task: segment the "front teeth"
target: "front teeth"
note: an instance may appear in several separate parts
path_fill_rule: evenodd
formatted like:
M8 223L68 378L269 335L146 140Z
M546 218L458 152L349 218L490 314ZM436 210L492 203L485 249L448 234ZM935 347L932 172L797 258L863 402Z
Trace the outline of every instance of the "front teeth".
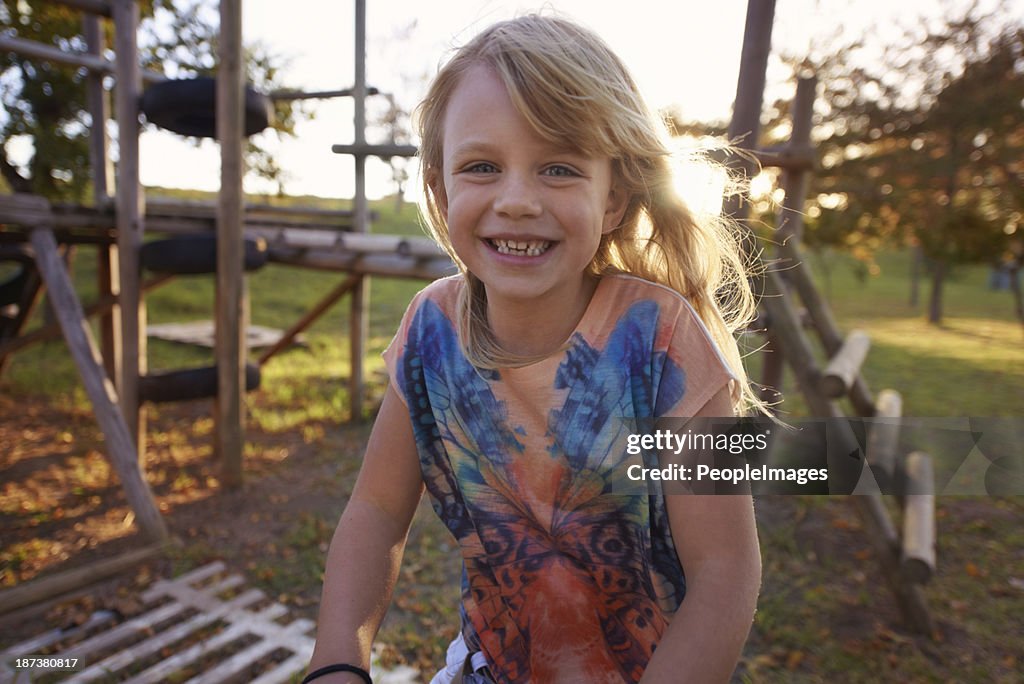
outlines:
M525 241L503 240L490 240L499 253L522 256L537 256L545 252L551 246L551 242L547 241Z

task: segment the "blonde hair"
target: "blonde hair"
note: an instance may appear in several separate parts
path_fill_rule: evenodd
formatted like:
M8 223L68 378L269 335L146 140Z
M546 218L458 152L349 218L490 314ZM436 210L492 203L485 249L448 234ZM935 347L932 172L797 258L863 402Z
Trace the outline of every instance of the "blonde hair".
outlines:
M664 124L651 113L624 65L597 34L559 17L531 14L490 26L463 47L442 67L417 112L426 218L432 235L458 265L466 281L458 311L458 326L466 357L479 368L517 367L538 360L513 356L502 350L487 325L486 295L482 282L469 271L455 253L434 187L443 173L443 129L447 105L463 74L479 64L490 66L503 82L515 107L542 139L613 159L613 178L630 197L620 227L604 235L589 270L595 276L623 271L669 287L687 298L702 319L739 382L732 400L737 411L761 405L749 388L734 333L757 313L737 232L728 220L715 216L696 218L676 194Z

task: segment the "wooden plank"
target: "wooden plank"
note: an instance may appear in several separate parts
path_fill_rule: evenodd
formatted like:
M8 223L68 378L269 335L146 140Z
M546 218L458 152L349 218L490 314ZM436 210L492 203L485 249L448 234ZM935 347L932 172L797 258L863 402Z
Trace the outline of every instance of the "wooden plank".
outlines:
M24 583L0 592L0 615L48 598L70 592L112 576L162 553L165 548L161 545L154 545L128 552L112 558L103 559L86 566L44 577Z
M112 464L120 479L130 505L144 535L154 542L164 542L168 536L167 528L139 466L136 448L124 417L118 407L118 398L113 386L104 371L90 328L59 254L52 230L38 229L32 232L31 240L36 253L37 264L51 295L51 299L70 351L92 404L95 416L104 434L108 453Z
M208 600L208 608L185 621L167 629L157 632L150 637L112 655L90 666L70 679L69 683L84 684L120 671L133 664L160 652L162 648L170 647L202 629L217 622L233 611L240 610L261 600L264 596L260 590L250 589L224 603ZM174 657L161 661L150 669L159 668L163 676L177 669ZM207 647L209 643L205 641L198 645L201 649ZM148 627L154 627L160 621L152 621ZM136 679L144 676L140 674Z
M927 582L934 573L936 562L935 500L933 467L930 456L923 452L912 452L906 459L904 466L906 489L903 512L903 528L901 562L901 574L907 581L920 584Z
M823 372L819 383L822 393L829 398L839 398L847 394L851 389L855 379L859 374L870 346L870 337L862 330L853 330L848 335L840 348L832 357Z
M92 613L82 624L69 628L56 628L18 643L0 653L0 663L6 663L11 659L29 654L37 654L59 642L74 640L95 630L116 621L116 614L108 610L100 610Z
M255 614L241 609L225 610L226 603L217 607L218 619L222 618L229 623L228 627L210 638L182 650L150 667L141 673L127 680L127 684L162 684L167 681L168 676L190 665L203 656L214 652L247 634L259 622L273 620L284 615L287 611L283 605L274 603Z

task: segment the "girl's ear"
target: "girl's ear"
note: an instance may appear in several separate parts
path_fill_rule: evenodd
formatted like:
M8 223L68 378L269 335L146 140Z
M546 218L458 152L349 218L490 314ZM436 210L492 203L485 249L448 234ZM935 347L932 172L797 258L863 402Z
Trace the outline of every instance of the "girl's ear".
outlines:
M610 189L603 222L602 233L607 234L620 227L625 213L628 206L630 197L620 181L614 179Z
M427 184L434 199L436 205L446 222L448 218L448 201L443 180L443 174L435 168L431 168L427 170Z

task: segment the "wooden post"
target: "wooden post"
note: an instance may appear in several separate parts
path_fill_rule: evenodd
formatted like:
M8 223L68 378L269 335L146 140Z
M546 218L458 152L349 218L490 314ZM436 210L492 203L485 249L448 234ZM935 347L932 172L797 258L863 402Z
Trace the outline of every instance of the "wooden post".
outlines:
M218 387L216 419L217 450L221 463L223 484L230 489L241 486L244 437L244 390L246 346L245 337L245 308L243 261L243 190L244 72L242 60L242 0L220 0L220 31L219 64L217 76L217 132L221 150L221 181L217 217L217 295L216 353L218 373Z
M350 318L350 409L352 422L363 420L364 384L363 366L366 344L369 301L369 278L361 277L352 292ZM365 102L367 94L366 79L366 0L356 0L355 42L354 116L355 146L366 145L365 132L366 121ZM365 183L365 154L355 154L355 166L354 222L356 232L367 233L369 220Z
M804 167L787 167L783 177L784 201L778 216L775 242L790 240L798 242L802 239L803 225L803 209L807 192L808 170ZM810 136L813 123L813 107L816 91L817 77L803 77L798 80L791 119L792 130L788 149L810 149L811 140ZM761 396L765 398L773 393L781 393L783 388L785 363L779 353L762 354L764 359ZM787 285L789 280L789 264L780 261L779 271ZM774 351L776 346L769 337L768 350Z
M860 371L870 346L870 337L862 330L853 330L849 334L838 351L833 355L822 374L820 385L823 395L832 398L840 398L848 393Z
M732 117L727 135L730 142L747 149L757 149L768 56L770 51L775 5L775 0L748 0L740 68ZM745 219L749 209L740 196L730 196L723 205L723 213L738 220ZM749 180L756 167L753 161L740 157L732 160L733 167L743 172Z
M120 311L122 338L122 363L120 369L115 369L114 385L118 388L122 412L133 438L140 460L145 454L145 414L138 402L138 378L147 371L146 311L139 284L140 278L138 254L144 231L144 201L139 180L139 114L137 105L141 80L137 49L138 5L132 0L111 0L115 27L116 71L115 107L118 128L118 143L119 157L116 194L118 255L121 306Z
M785 169L783 184L785 193L784 200L779 216L777 242L793 238L798 242L802 240L803 228L803 210L806 198L809 173L803 169ZM793 149L810 148L813 122L813 107L816 94L817 78L813 75L799 78L793 104L791 120L792 129L789 146ZM782 273L786 273L784 265Z
M153 541L162 543L169 535L148 485L143 478L135 445L126 422L119 408L116 391L104 372L90 328L59 253L53 231L47 228L34 229L31 235L36 261L47 287L71 354L81 376L85 390L91 401L94 413L103 432L111 462L120 479L128 501L144 534Z
M93 185L93 205L98 208L105 208L110 201L109 190L114 187L113 174L113 165L107 152L109 147L106 123L110 116L108 99L103 86L103 74L90 70L86 77L87 104L91 119L89 151ZM121 379L122 351L119 306L102 316L99 323L101 352L108 376L113 379ZM98 291L100 299L110 296L117 297L120 291L117 245L111 244L97 246L97 269ZM104 41L99 17L87 12L82 19L88 54L99 58L103 56ZM122 387L117 387L118 393L122 391Z

